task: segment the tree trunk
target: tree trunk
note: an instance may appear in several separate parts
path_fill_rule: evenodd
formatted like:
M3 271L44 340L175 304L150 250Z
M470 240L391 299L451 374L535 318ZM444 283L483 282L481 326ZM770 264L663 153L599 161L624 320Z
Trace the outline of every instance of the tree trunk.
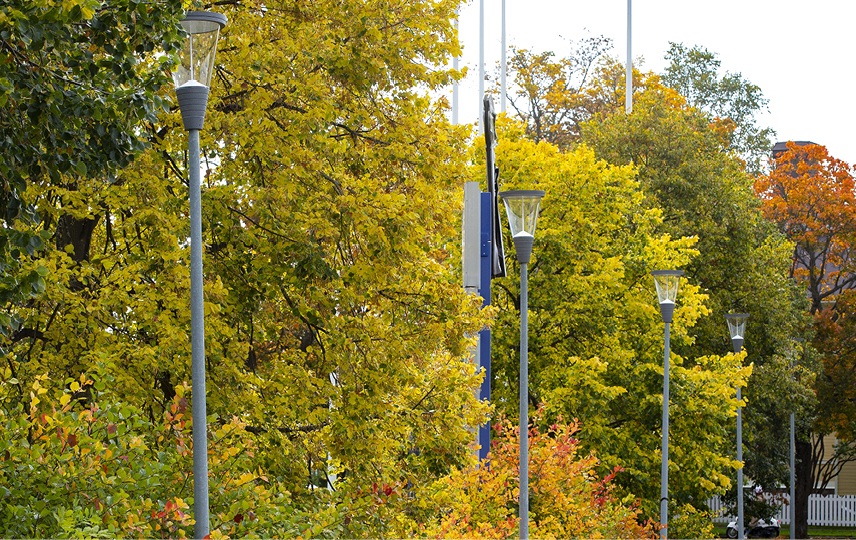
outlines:
M811 442L797 439L795 442L796 449L795 464L795 502L795 523L791 524L791 527L795 527L795 538L802 539L808 539L808 505L809 495L813 492L814 482L812 475L812 447Z
M73 251L70 255L74 261L79 263L84 261L88 261L90 257L90 248L92 235L95 228L100 217L78 219L66 214L61 216L57 225L57 247L62 250L68 245L73 246Z

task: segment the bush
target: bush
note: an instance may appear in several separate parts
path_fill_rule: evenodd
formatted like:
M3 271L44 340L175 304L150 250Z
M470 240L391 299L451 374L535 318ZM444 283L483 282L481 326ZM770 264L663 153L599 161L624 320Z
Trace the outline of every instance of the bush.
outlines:
M530 500L530 534L534 538L653 538L654 532L652 524L639 525L640 512L634 499L618 499L613 490L612 482L615 471L600 479L595 470L599 460L593 455L579 456L578 442L573 436L577 429L577 424L555 424L543 433L537 426L542 418L542 408L535 413L529 435ZM435 521L417 532L425 537L444 538L518 538L519 432L506 418L495 424L496 433L489 455L489 465L455 472L438 486L436 501L440 511Z
M191 426L184 386L180 387L161 423L155 423L138 409L110 399L111 378L101 375L66 380L62 389L54 388L46 375L37 378L23 399L14 388L20 387L7 370L0 387L0 537L74 537L185 538L193 535ZM251 465L252 448L235 436L244 430L239 422L223 423L210 434L209 458L211 526L212 537L231 535L296 536L300 531L289 521L290 509L287 494L274 496L266 477Z
M710 512L698 509L690 504L685 504L681 506L670 506L669 510L670 514L668 526L668 537L679 539L711 539L716 537L712 515Z

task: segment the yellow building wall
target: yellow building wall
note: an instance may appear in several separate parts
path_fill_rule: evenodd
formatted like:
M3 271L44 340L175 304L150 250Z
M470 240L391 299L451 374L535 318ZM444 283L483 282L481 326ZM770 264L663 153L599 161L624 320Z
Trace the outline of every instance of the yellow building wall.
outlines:
M856 495L856 462L849 462L844 465L840 473L830 484L830 488L834 486L836 495ZM837 439L833 436L825 436L823 442L824 446L825 456L831 456L834 452L834 445Z
M845 464L837 478L837 495L856 495L856 462L850 462Z

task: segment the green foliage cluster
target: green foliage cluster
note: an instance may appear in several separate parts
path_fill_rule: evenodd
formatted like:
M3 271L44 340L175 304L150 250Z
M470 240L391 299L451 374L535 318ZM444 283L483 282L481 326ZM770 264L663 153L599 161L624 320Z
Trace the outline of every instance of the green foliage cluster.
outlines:
M0 385L0 425L0 520L3 524L3 534L10 537L135 538L186 538L193 534L192 497L187 497L192 458L191 421L183 386L161 419L152 420L140 409L119 399L111 388L114 382L102 366L95 366L90 377L86 375L57 384L46 375L38 376L30 387L30 398L11 407L9 398L16 384L7 369ZM278 490L254 465L255 444L242 438L241 424L235 419L221 422L214 419L209 446L210 474L216 488L211 493L212 530L234 536L253 535L294 536L300 533L298 512L292 507L288 492Z
M44 267L33 269L27 263L53 236L49 231L28 229L41 221L35 201L24 193L31 184L66 185L68 176L101 175L104 183L114 182L116 172L130 163L147 145L149 134L144 126L155 121L167 104L158 92L167 79L165 69L182 35L177 23L182 3L178 0L143 2L136 0L64 0L14 0L0 5L0 133L0 200L3 222L0 232L0 264L4 269L0 282L0 301L4 305L36 296L45 291ZM14 313L0 322L0 330L7 336L23 323Z
M651 270L689 266L698 255L693 238L677 238L661 233L663 211L644 204L644 193L632 167L609 165L584 146L565 154L546 142L536 144L524 138L521 126L512 123L503 129L496 155L508 188L536 187L547 191L539 220L534 260L530 265L529 363L530 371L529 399L533 407L546 402L549 415L579 419L581 446L587 450L596 451L604 468L622 467L616 478L624 493L640 497L646 518L658 515L659 476L662 403L663 326L649 274ZM745 385L752 367L742 368L743 356L713 354L696 356L672 353L670 456L675 471L670 475L670 495L678 502L701 501L730 487L729 474L734 466L726 429L736 409L736 386ZM493 301L500 311L494 329L494 397L497 407L509 414L517 407L517 345L519 293L516 277L497 281L499 291ZM707 297L692 280L684 281L671 336L676 349L692 347L694 325L708 313Z
M687 100L688 104L706 114L726 134L724 150L738 154L744 162L749 173L760 174L769 163L770 152L775 134L774 130L757 126L755 116L767 109L768 100L764 97L760 87L743 78L742 74L727 72L720 77L719 70L721 63L716 54L699 45L689 48L682 44L671 42L665 58L669 63L663 75L663 83L676 91Z

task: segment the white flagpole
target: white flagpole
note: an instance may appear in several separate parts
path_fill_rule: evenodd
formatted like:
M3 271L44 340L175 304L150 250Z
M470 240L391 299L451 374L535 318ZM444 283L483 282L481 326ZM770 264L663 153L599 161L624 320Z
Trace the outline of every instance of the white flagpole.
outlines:
M507 46L506 39L506 4L505 0L502 0L501 43L501 89L500 112L505 114L506 110L506 73L507 67L506 50Z
M627 0L627 48L626 71L626 101L625 105L626 113L628 114L632 113L632 94L633 90L632 75L632 41L631 37L632 19L632 0Z
M484 41L484 0L480 0L480 14L479 37L479 94L478 111L482 111L484 95L484 82L485 76L484 53L485 46ZM481 114L479 114L479 133L483 133L484 131L483 119Z
M459 125L459 120L458 114L459 106L459 85L457 80L453 81L452 98L452 121L453 125ZM460 41L460 15L459 10L456 10L456 32ZM456 72L459 68L459 57L455 56L453 60L453 68Z

